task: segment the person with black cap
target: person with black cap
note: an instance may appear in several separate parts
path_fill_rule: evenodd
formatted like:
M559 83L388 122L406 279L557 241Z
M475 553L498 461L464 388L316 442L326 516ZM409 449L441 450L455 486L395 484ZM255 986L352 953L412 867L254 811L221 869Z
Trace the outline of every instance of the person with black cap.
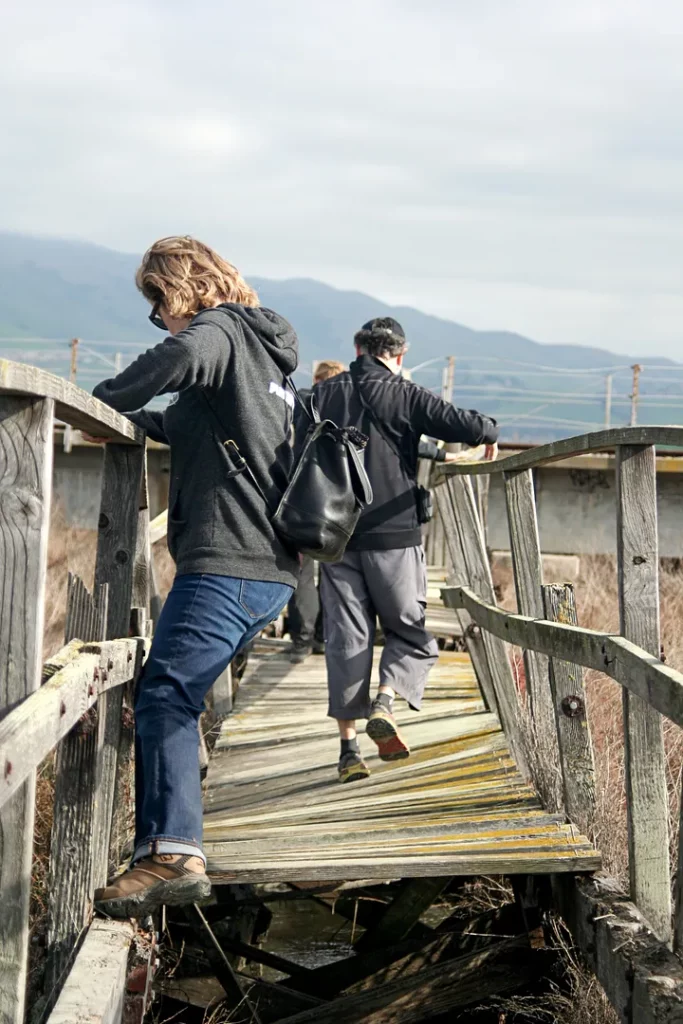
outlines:
M344 426L355 426L369 437L364 461L374 494L373 503L363 512L341 562L321 564L320 594L324 617L330 717L337 719L342 743L338 770L341 783L366 778L370 772L360 753L356 729L357 719L367 719L366 734L376 743L380 759L390 761L408 757L410 750L396 723L392 708L396 694L406 700L411 708L419 711L429 670L436 660L438 648L425 626L427 580L416 482L418 451L421 435L471 446L486 445L486 458L495 458L498 433L496 421L475 411L461 410L400 375L407 342L401 325L391 317L369 320L354 337L357 355L349 370L315 386L314 395L321 416ZM374 701L369 690L377 618L385 639L379 666L380 688Z

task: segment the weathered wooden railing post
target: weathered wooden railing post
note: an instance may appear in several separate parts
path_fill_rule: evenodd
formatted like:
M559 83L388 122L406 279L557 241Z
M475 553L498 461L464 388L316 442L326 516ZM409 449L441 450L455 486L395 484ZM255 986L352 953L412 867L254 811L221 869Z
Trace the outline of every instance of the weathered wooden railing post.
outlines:
M108 583L109 589L107 639L127 636L129 632L141 488L145 457L145 447L111 443L105 446L95 577L96 584ZM119 688L108 692L100 702L100 726L103 730L103 751L97 801L97 821L93 884L95 888L106 883L114 797L122 719L123 693Z
M514 580L519 613L535 618L543 618L542 581L542 561L536 510L532 469L504 474L505 493ZM537 652L524 650L523 654L531 725L533 736L528 739L534 750L531 766L539 792L548 810L561 810L563 802L559 772L559 752L554 710L548 671L548 657Z
M671 900L669 858L669 819L666 780L666 762L661 715L646 702L624 690L625 768L626 776L631 896L663 942L671 939ZM620 633L656 657L660 656L658 553L655 446L625 445L617 448L617 544L619 585Z
M471 480L464 476L450 476L445 485L452 503L453 513L448 527L457 533L462 561L470 587L483 599L494 605L496 601L488 557ZM483 634L483 645L486 652L488 671L493 684L499 716L519 768L523 775L529 776L527 752L521 727L519 699L505 644L486 630Z
M19 703L40 686L53 450L53 400L0 394L0 715ZM28 954L28 929L35 802L35 772L31 773L14 797L0 810L0 1024L23 1024ZM0 768L6 779L12 773L12 763L4 758Z
M449 585L469 586L469 580L450 494L444 483L434 489L435 503L439 509L444 525L444 533L451 570L448 581ZM488 658L482 632L467 613L461 609L456 612L461 626L467 649L470 655L477 678L489 711L499 714L495 690L488 663Z
M87 711L81 721L64 739L57 749L55 764L55 791L48 878L49 893L45 981L45 1010L53 1006L77 945L89 922L91 910L95 803L102 747L98 726L98 707ZM105 639L107 611L107 586L102 584L92 597L78 577L69 577L65 640L101 641Z
M564 801L567 816L593 841L594 836L596 803L594 758L587 712L583 670L580 665L556 658L549 658L549 676L558 738ZM546 620L577 626L578 622L573 586L566 584L550 584L543 587L544 616Z
M113 805L108 857L109 871L113 872L119 867L124 849L133 829L134 821L134 683L121 690L122 700L121 725L118 749L115 788L116 798ZM137 520L137 531L131 593L131 605L136 621L130 623L131 632L146 636L150 611L151 577L151 548L149 530L149 501L146 454L143 453Z

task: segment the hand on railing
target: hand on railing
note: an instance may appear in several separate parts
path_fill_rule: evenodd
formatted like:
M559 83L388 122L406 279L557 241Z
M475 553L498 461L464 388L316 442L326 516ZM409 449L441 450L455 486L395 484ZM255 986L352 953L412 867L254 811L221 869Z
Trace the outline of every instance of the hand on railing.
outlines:
M456 452L446 452L444 463L454 463L465 464L483 461L493 461L497 458L498 452L498 444L491 445L481 445Z
M109 440L109 438L101 437L97 437L89 434L85 432L81 432L82 439L87 442L93 444L106 444Z

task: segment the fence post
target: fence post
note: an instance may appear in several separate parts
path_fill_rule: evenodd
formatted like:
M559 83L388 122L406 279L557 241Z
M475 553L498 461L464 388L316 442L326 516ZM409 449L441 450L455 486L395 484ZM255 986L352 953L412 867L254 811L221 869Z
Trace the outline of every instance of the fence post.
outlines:
M544 618L542 591L542 561L538 528L532 470L523 470L518 473L504 473L505 495L510 539L513 573L519 613L534 618ZM549 810L558 811L564 808L557 766L559 762L559 747L548 670L548 657L537 652L526 650L523 653L532 732L531 747L535 752L532 761L536 783L545 805Z
M109 594L106 639L114 639L128 636L130 619L139 511L139 501L146 447L111 443L105 446L95 577L96 584L109 583ZM112 816L121 728L123 693L119 687L104 694L99 702L103 747L100 776L98 781L93 879L94 889L106 883Z
M559 758L561 765L565 808L570 821L577 825L585 835L592 837L595 823L595 769L589 724L586 709L586 697L582 667L556 658L549 658L549 680L559 743ZM551 584L542 587L545 618L551 621L578 626L574 590L571 584Z
M40 686L53 450L53 400L0 394L0 609L0 713L19 703ZM35 771L0 813L0 1024L21 1024L24 1018L28 954L28 928L35 805ZM5 761L0 768L5 774L12 772L12 765Z
M499 715L494 685L489 668L487 655L481 630L464 610L458 609L456 614L460 623L467 648L488 709L494 714ZM444 527L444 535L451 564L451 572L448 579L448 585L468 586L469 582L463 557L456 520L449 493L444 483L434 488L435 503L440 509Z
M669 941L671 934L668 807L666 783L666 766L661 715L644 701L624 690L623 695L630 882L632 898L662 941ZM619 588L620 630L621 634L659 659L660 653L656 479L655 446L624 446L617 448L617 541Z
M126 844L132 833L134 825L134 719L133 714L136 671L132 682L121 689L122 699L121 725L117 758L115 790L116 798L112 808L111 829L108 854L109 872L113 872L119 867ZM138 505L137 532L131 595L131 604L137 613L131 617L130 626L131 632L145 635L149 621L151 584L151 549L149 529L149 500L146 453L143 448L143 462Z
M452 521L457 531L467 583L478 596L488 603L496 604L491 572L471 481L468 477L457 475L449 477L445 485L452 500L454 513ZM518 694L505 642L483 630L483 644L486 652L488 668L494 686L499 717L520 772L528 778L529 774L527 754L520 721Z
M89 920L91 911L95 801L100 759L102 750L98 727L98 709L96 705L88 711L59 745L56 756L54 814L51 838L48 883L49 894L44 1012L53 1007L71 962L72 955ZM69 576L65 640L99 641L104 639L107 614L107 586L102 584L92 596L78 577Z

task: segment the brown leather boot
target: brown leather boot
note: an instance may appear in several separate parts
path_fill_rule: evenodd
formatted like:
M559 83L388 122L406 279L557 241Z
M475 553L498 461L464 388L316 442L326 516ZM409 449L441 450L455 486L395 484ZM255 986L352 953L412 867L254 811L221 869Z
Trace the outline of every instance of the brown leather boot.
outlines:
M164 905L179 906L207 901L211 894L211 882L206 874L201 859L192 855L156 854L139 861L131 868L116 878L110 885L95 892L95 909L104 915L115 918L143 918L155 912ZM202 866L199 871L187 866L189 862L194 862L194 867Z

